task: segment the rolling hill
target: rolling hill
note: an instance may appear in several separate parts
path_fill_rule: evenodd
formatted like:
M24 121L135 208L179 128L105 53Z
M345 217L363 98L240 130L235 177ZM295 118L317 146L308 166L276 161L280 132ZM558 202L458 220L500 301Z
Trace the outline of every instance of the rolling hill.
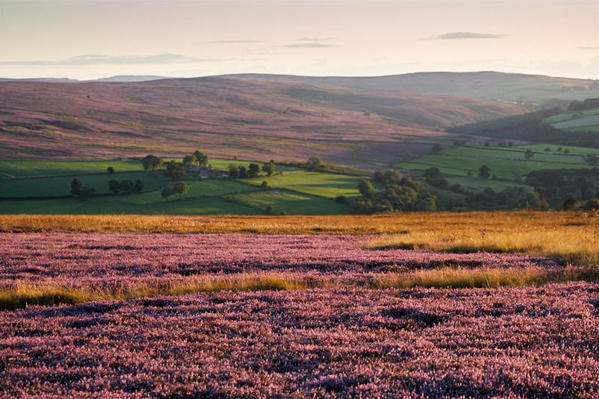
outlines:
M452 134L444 132L445 128L523 112L523 107L515 104L475 98L409 92L368 90L312 85L301 83L213 77L190 79L173 79L120 83L93 82L63 83L17 81L0 83L0 158L35 158L52 159L129 157L154 153L177 156L199 148L216 157L252 159L303 160L312 155L319 155L329 161L373 168L379 164L397 161L399 153L414 154L428 151L435 140L451 140Z
M284 75L245 74L227 76L242 79L261 80L279 82L294 82L307 84L332 86L367 90L392 91L405 91L434 94L449 94L498 100L527 102L538 105L554 99L569 100L581 100L592 97L599 97L599 80L566 78L534 75L481 71L483 72L428 72L372 77L319 77Z

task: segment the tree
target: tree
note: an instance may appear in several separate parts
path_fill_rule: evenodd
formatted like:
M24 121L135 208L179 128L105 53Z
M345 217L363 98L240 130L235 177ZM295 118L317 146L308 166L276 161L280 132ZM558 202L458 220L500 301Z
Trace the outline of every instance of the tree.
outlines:
M196 161L196 157L192 155L188 155L183 158L183 165L187 168L188 168L193 165Z
M186 170L185 166L181 163L175 162L176 161L171 161L167 163L167 176L168 176L173 179L179 179L185 174Z
M147 155L142 161L143 167L145 171L152 171L158 168L163 164L163 160L162 159L152 155Z
M337 203L346 204L348 204L349 201L348 201L347 197L343 196L344 195L340 195L336 197L335 200Z
M161 191L161 197L164 199L166 199L170 197L173 193L170 188L166 187L164 187Z
M248 176L247 169L243 166L239 166L238 171L238 177L241 178L247 178Z
M193 155L195 158L195 163L196 163L201 166L206 166L208 163L208 156L202 152L198 150L194 152Z
M438 179L442 177L442 175L440 169L436 167L432 167L427 169L424 171L424 177L427 179Z
M376 171L373 175L373 181L380 184L384 184L384 173L381 171Z
M267 205L265 209L265 212L268 214L272 214L274 213L274 209L273 205Z
M399 183L403 178L403 175L399 172L395 170L386 170L383 175L384 185L386 186Z
M77 178L76 178L72 180L71 185L71 194L75 196L84 197L90 197L95 193L95 189L90 187L84 187L84 186L81 180Z
M83 188L83 184L81 180L77 178L76 178L72 180L71 185L71 194L76 196L80 196L82 194Z
M534 156L534 152L531 150L529 149L525 151L524 156L526 160L530 159Z
M366 198L372 198L375 192L375 190L371 182L367 180L361 180L359 184L358 185L358 189L362 196Z
M274 173L275 169L274 163L275 162L271 161L267 163L265 163L262 167L262 171L268 175L266 176L270 176Z
M485 179L487 179L489 178L491 174L491 170L490 169L487 165L482 165L479 169L479 176Z
M435 199L431 197L426 197L419 201L416 205L416 209L419 211L434 211L437 209L437 205Z
M305 166L307 170L316 171L324 169L324 165L322 161L319 157L315 156L311 156L306 163Z
M115 171L113 167L108 167L107 169L107 173L109 174L113 174Z
M179 182L175 184L172 191L177 194L178 194L179 198L181 198L189 192L189 187L186 183L182 182Z
M239 176L239 171L238 167L233 164L230 164L228 168L228 174L229 178L234 179L238 178Z
M135 181L134 191L137 193L139 193L143 191L143 182L139 179Z
M581 203L577 200L575 198L569 197L564 202L562 206L563 211L564 210L575 210L580 208L581 207Z
M126 179L121 182L120 185L119 191L126 194L130 194L134 192L135 188L134 183L130 180Z
M260 171L260 167L259 165L255 163L251 163L250 165L249 163L248 176L251 177L257 177Z
M120 184L117 180L113 179L109 181L109 191L116 195L119 192L120 188Z
M263 181L261 184L261 189L264 190L268 190L269 188L268 183L267 181Z

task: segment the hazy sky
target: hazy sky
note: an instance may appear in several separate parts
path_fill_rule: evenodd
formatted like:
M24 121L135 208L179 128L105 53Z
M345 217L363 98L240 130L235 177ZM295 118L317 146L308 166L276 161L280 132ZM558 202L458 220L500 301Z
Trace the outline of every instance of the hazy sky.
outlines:
M185 77L244 72L283 73L307 75L380 75L422 71L457 71L492 70L593 78L599 78L599 0L292 0L230 0L208 1L173 0L0 0L0 77L67 77L83 79L123 74L177 76Z

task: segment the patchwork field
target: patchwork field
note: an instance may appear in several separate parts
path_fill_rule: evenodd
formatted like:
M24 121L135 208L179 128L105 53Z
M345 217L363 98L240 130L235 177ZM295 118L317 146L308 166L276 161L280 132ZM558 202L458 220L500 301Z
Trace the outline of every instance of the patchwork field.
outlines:
M581 111L564 113L547 118L542 121L547 123L556 128L569 132L583 131L584 132L599 132L599 108L597 109L593 109Z
M143 172L140 160L115 160L111 161L23 161L0 161L0 213L55 214L246 214L265 214L267 206L272 206L275 213L306 214L343 214L351 211L348 205L335 202L334 197L341 195L351 198L359 195L357 188L360 177L347 175L306 171L289 166L276 165L273 177L261 176L257 178L232 180L224 177L215 179L199 179L191 173L176 181L184 181L189 187L189 191L183 198L173 197L167 200L163 199L160 193L162 188L175 183L161 171ZM108 182L114 179L121 181L127 179L133 182L140 180L144 185L141 193L122 195L111 195ZM78 177L85 186L96 189L96 196L89 198L70 197L71 181ZM209 161L215 169L226 171L230 165L249 167L250 161L217 159ZM263 181L268 181L269 190L259 188ZM114 167L115 173L107 173L107 167Z
M594 398L599 392L599 246L599 214L563 213L492 213L282 217L128 216L0 216L0 397L259 397L263 396L304 397L376 396L389 397L563 397Z
M583 169L597 167L587 161L586 156L591 155L599 155L599 149L543 144L506 147L448 147L438 154L429 154L407 162L397 163L393 166L407 170L422 171L432 167L436 167L449 178L447 179L451 184L458 183L465 187L479 190L488 187L498 191L510 187L523 186L521 177L528 173L537 170ZM478 170L483 165L487 165L490 169L491 177L495 176L498 180L478 178ZM532 158L527 159L524 154L529 150L533 152Z

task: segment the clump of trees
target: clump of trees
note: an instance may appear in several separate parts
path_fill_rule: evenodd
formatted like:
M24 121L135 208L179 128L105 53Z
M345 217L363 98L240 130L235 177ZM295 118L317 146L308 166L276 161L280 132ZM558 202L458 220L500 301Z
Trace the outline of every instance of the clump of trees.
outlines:
M436 198L421 184L409 177L404 177L400 172L393 170L379 171L374 174L372 180L376 183L383 185L383 189L377 192L371 182L367 180L363 180L358 184L358 189L363 196L357 199L354 205L354 211L358 213L372 213L402 211L433 211L437 209L437 205Z
M143 182L139 179L134 183L130 180L127 179L120 182L114 179L109 182L109 191L116 195L119 194L129 194L138 193L142 192L143 188Z
M148 155L142 159L142 164L145 172L146 171L153 171L161 167L163 163L162 159L153 155Z
M181 198L186 195L189 191L189 187L186 183L182 182L178 182L172 187L166 187L162 189L161 194L161 195L163 199L167 199L174 195L178 195L180 199Z
M166 173L168 177L175 180L181 178L186 173L187 169L187 167L182 163L174 161L171 161L166 164Z
M72 180L71 185L71 189L70 191L73 196L82 197L89 197L93 196L96 191L93 187L85 187L82 181L78 178L76 178Z
M228 177L232 179L242 178L254 178L260 176L260 171L264 172L267 176L271 176L274 172L275 168L274 165L274 161L271 161L262 165L262 167L256 163L250 163L247 168L244 166L237 166L231 163L228 168Z

